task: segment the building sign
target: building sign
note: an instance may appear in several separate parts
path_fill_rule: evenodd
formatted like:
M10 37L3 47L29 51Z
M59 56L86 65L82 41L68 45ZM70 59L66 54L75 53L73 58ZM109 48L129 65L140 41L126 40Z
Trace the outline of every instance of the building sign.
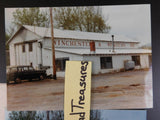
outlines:
M55 42L55 46L81 46L86 47L84 46L89 46L89 42L88 41L84 41L72 40L56 40Z
M56 48L61 47L65 47L63 48L67 47L74 48L74 47L79 48L77 47L82 48L89 48L90 46L90 41L80 40L76 40L60 39L55 39L54 43ZM112 42L108 41L95 41L95 44L96 48L112 48ZM129 43L119 42L115 42L114 44L115 48L133 48L135 47L135 43ZM49 39L47 40L45 40L45 46L47 47L51 47L51 40Z

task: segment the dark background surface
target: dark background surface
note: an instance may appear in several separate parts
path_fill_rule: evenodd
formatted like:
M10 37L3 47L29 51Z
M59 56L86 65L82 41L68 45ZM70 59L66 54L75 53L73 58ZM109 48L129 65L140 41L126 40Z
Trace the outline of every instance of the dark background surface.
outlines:
M152 58L153 62L152 66L153 72L153 90L154 108L152 109L148 109L147 112L147 120L160 120L160 73L160 2L157 0L1 0L0 3L0 83L5 83L6 79L6 64L5 59L6 61L5 54L5 29L4 12L4 8L9 7L48 7L53 6L51 7L58 6L77 6L82 5L80 6L95 5L115 5L142 4L151 4L151 15L152 43Z

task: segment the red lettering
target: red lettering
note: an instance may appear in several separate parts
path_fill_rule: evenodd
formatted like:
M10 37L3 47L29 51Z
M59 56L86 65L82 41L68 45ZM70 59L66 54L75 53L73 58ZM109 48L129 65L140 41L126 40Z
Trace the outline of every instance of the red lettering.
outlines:
M101 43L99 41L99 47L101 47Z
M121 43L121 46L124 47L125 47L125 43Z
M56 41L54 41L55 46L56 45Z
M76 46L76 41L73 42L74 46Z
M65 45L65 43L62 39L62 45L66 46Z
M130 47L134 47L134 43L130 43Z
M73 41L70 41L70 46L73 46Z
M116 47L120 47L120 44L118 43L116 43Z
M58 40L58 45L60 45L60 40Z
M86 46L88 46L88 42L86 42Z
M78 41L78 45L81 46L81 42Z
M82 42L83 44L84 47L84 41Z
M112 46L112 43L110 42L108 42L108 46Z
M66 41L66 46L68 46L68 41Z

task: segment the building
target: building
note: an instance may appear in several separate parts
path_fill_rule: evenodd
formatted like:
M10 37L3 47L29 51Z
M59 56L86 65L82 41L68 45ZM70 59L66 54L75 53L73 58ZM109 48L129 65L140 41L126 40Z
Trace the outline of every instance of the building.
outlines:
M93 61L92 68L92 74L106 73L114 71L119 71L124 69L124 62L128 60L134 61L137 69L149 68L151 55L151 50L143 49L139 49L138 46L139 42L136 41L123 36L106 34L107 33L101 33L85 32L66 30L54 29L55 48L56 62L57 76L64 77L65 63L66 60L77 61ZM52 74L52 45L50 28L39 27L24 25L8 40L10 55L10 65L32 65L35 69L39 69L44 67L48 67L47 72L48 74Z

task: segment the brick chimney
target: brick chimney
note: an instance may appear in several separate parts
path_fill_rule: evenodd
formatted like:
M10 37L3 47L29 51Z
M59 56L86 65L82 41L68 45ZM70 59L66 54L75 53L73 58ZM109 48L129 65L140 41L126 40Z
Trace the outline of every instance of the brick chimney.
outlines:
M90 52L91 54L95 54L96 50L95 46L95 42L93 41L91 41L90 44Z

